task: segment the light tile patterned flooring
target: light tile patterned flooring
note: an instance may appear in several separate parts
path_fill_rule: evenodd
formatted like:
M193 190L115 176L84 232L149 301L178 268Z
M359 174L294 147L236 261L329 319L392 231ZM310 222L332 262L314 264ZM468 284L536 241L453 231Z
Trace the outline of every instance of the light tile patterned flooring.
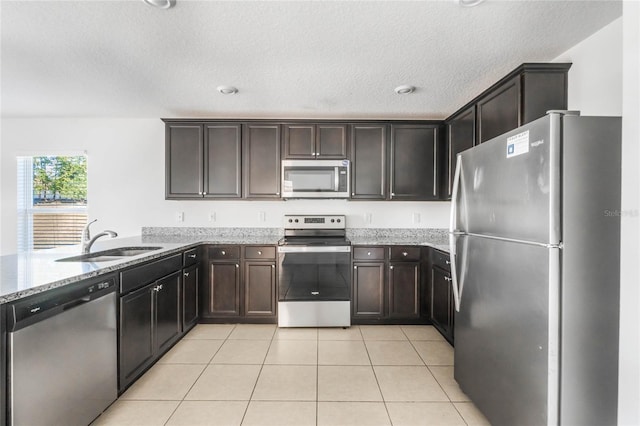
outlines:
M274 325L211 325L199 324L95 421L93 425L225 425L269 425L280 426L329 425L344 426L367 425L487 425L487 421L459 388L453 377L453 349L432 326L353 326L348 329L279 329Z

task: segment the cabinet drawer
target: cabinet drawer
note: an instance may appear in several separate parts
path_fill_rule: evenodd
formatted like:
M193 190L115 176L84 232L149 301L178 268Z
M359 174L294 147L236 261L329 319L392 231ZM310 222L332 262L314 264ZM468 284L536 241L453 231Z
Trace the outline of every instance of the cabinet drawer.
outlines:
M385 258L384 247L353 247L353 256L354 260L384 260Z
M245 259L268 259L270 260L275 259L276 252L276 248L273 246L246 246L244 251Z
M182 268L182 254L177 254L172 256L167 257L136 267L123 271L120 276L121 294L127 293L146 284L153 282Z
M240 246L220 246L218 247L210 247L208 250L208 255L210 260L221 260L240 259Z
M188 250L183 253L183 263L184 267L190 266L196 264L199 259L199 255L198 250L199 249L195 248L194 249Z
M392 261L419 261L421 256L420 255L421 252L420 247L393 246L392 246L390 252L391 250L390 259Z
M438 267L446 271L450 272L451 269L450 264L450 256L449 254L436 249L431 249L431 261L433 265Z

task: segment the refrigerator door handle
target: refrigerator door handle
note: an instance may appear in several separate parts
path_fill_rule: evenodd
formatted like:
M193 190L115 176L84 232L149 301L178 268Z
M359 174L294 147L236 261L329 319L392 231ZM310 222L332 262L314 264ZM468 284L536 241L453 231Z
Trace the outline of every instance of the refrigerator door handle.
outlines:
M459 188L459 184L461 171L461 157L458 153L455 169L451 200L452 201L450 213L449 232L452 233L456 231L457 221L456 222L457 212L457 197Z
M457 268L456 257L456 235L452 233L449 234L450 244L450 251L451 281L450 281L452 286L454 301L454 305L456 312L460 312L460 296L458 286Z
M450 213L449 233L450 247L451 282L454 299L454 304L456 312L460 312L460 295L458 289L456 254L456 237L455 233L457 224L457 200L461 169L461 156L457 154L457 158L452 191L452 201Z

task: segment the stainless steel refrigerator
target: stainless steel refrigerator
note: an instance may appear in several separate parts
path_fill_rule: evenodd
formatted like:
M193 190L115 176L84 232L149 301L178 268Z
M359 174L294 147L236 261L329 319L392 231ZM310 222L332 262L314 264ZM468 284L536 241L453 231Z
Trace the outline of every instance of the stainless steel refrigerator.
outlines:
M617 419L619 305L619 268L621 160L621 119L617 117L583 117L574 112L550 112L547 116L458 154L452 201L450 232L453 292L455 300L455 377L462 389L494 425L616 425Z

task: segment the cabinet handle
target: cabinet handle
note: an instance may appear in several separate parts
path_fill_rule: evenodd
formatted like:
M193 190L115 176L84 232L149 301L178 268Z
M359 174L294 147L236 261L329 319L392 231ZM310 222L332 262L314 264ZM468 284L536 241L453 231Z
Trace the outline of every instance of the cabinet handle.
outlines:
M188 271L187 273L186 271L184 274L185 277L188 277L189 275Z
M354 266L354 270L357 270L359 268L356 266Z
M390 266L391 271L393 268L394 270L394 266Z
M221 256L222 254L223 256L227 254L226 253L223 249L221 252Z
M196 258L197 255L195 254L191 254L187 256L190 258Z
M451 281L453 279L450 277L446 276L443 278L447 281Z
M203 192L203 195L207 195L207 192Z
M450 261L449 260L445 260L445 264L448 265L450 265Z
M408 252L402 252L402 254L405 258L408 254Z
M157 292L159 292L161 289L162 291L163 285L159 285L155 287L154 286L154 290Z
M204 194L200 191L199 190L198 195L202 195Z
M395 194L393 191L390 195L392 196L390 197L394 197L395 195Z
M367 256L371 256L371 252L367 252Z
M272 269L275 269L275 265L271 265Z
M280 195L280 192L276 192L276 195Z
M355 196L355 193L353 192L352 191L351 196Z
M239 268L239 264L234 265L237 267L235 268Z
M258 253L258 255L262 255L262 251L259 250Z

